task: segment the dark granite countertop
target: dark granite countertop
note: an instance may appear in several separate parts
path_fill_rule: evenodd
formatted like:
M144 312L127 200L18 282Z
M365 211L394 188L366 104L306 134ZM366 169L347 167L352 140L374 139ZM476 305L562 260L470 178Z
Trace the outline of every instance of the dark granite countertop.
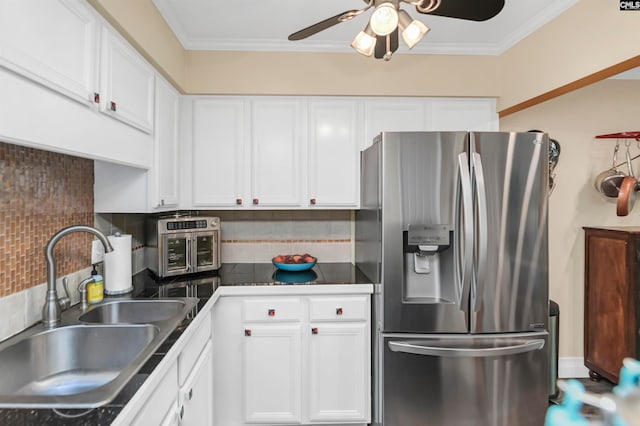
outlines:
M223 264L219 271L159 279L147 269L133 276L134 291L128 295L105 297L105 301L126 298L196 297L200 299L197 311L201 310L219 287L230 286L264 286L285 285L370 284L370 282L355 265L348 263L333 263L317 264L308 271L293 273L276 269L272 263L238 263L234 264ZM124 388L113 401L95 409L0 409L0 425L21 426L34 425L85 426L108 425L114 420L188 326L196 316L188 316L165 341Z

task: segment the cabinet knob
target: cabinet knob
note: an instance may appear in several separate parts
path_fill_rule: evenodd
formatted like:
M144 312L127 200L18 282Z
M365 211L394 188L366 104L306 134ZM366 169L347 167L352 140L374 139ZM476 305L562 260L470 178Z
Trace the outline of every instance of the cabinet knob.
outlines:
M311 198L310 200L310 204L313 205L315 205L317 201L316 198Z
M182 406L180 410L179 417L180 415L180 419L183 419L184 413L184 406Z
M237 198L236 200L236 204L238 205L242 205L243 204L243 200L241 198Z
M318 333L318 329L319 328L315 327L311 329L313 335L317 335Z
M244 331L244 335L248 337L252 336L251 335L251 330L249 329L245 329Z
M109 105L109 109L114 112L116 111L117 107L116 108L116 103L112 101L111 101Z
M258 198L254 198L253 200L253 204L256 205L260 204L259 203L259 199Z
M336 315L342 315L343 313L343 309L340 307L336 309Z
M274 317L275 315L275 309L268 309L268 316Z
M100 94L96 92L95 93L94 91L93 98L94 103L99 104L100 102Z
M188 399L191 400L192 400L193 396L193 389L190 389L188 395Z

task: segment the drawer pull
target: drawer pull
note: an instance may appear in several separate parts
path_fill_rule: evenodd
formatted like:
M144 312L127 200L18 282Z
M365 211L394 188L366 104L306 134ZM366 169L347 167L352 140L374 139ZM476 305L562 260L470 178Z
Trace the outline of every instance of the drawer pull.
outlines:
M191 389L189 390L188 399L191 400L192 400L193 396L193 389Z
M249 329L245 329L244 331L244 335L248 337L252 336L251 335L251 330Z
M336 315L342 315L343 313L343 309L340 307L336 309Z
M310 200L310 204L312 205L316 205L317 201L316 198L311 198Z
M99 104L100 102L100 94L96 92L94 92L93 99L94 103L95 103Z
M318 333L318 328L315 327L311 329L313 335L317 335Z
M117 110L117 107L115 102L111 101L110 104L110 110L114 112Z
M184 415L184 406L181 406L181 407L179 415L180 419L183 419Z
M253 204L256 205L260 204L259 203L259 199L258 198L254 198L253 200Z
M237 198L235 202L236 202L237 205L241 205L243 204L243 200L241 198Z
M275 316L275 309L268 309L268 316L273 317Z

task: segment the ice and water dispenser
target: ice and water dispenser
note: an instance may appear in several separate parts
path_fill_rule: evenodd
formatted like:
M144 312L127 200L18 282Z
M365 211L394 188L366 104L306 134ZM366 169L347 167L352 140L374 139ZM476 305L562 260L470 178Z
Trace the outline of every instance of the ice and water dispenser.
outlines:
M404 281L403 302L408 303L454 303L454 290L451 285L446 286L445 283L451 283L450 276L451 266L453 261L452 250L448 250L451 244L452 234L452 226L445 224L435 224L431 225L409 225L407 230L403 230L404 262Z

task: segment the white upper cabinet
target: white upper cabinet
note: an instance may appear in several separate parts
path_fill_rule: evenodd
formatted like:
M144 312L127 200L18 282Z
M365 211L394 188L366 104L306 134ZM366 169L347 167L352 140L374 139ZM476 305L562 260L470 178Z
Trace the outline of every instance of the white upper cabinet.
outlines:
M84 1L74 0L45 1L39 0L0 0L0 64L22 75L84 104L93 104L93 94L96 89L96 77L95 73L97 45L97 21L89 6Z
M154 104L154 70L140 55L115 33L103 27L101 45L100 90L100 110L105 113L123 122L149 133L153 132Z
M495 100L491 99L457 99L445 98L431 100L431 114L430 119L432 130L443 131L456 131L460 130L479 131L494 131L498 130L498 118L495 107Z
M302 188L305 183L302 178L301 172L306 166L304 159L306 143L302 130L304 126L303 119L303 101L295 99L279 99L256 99L252 100L251 117L251 203L256 207L300 207L302 203Z
M346 207L357 208L359 204L359 181L360 177L359 168L360 136L358 129L358 103L354 100L311 100L308 106L308 198L307 202L309 206L324 207Z
M419 131L430 130L426 118L426 105L424 99L405 99L392 98L388 99L373 99L364 101L364 123L365 129L363 149L369 146L373 143L373 139L383 131Z
M176 207L178 202L178 131L180 96L172 86L162 78L158 77L156 83L155 125L154 134L154 162L152 174L153 178L153 185L151 195L151 201L152 207L162 209Z
M247 101L241 98L204 98L195 100L193 104L193 145L191 155L192 161L189 175L192 185L192 205L196 207L240 207L246 203L248 179L248 152L244 152L247 144Z

